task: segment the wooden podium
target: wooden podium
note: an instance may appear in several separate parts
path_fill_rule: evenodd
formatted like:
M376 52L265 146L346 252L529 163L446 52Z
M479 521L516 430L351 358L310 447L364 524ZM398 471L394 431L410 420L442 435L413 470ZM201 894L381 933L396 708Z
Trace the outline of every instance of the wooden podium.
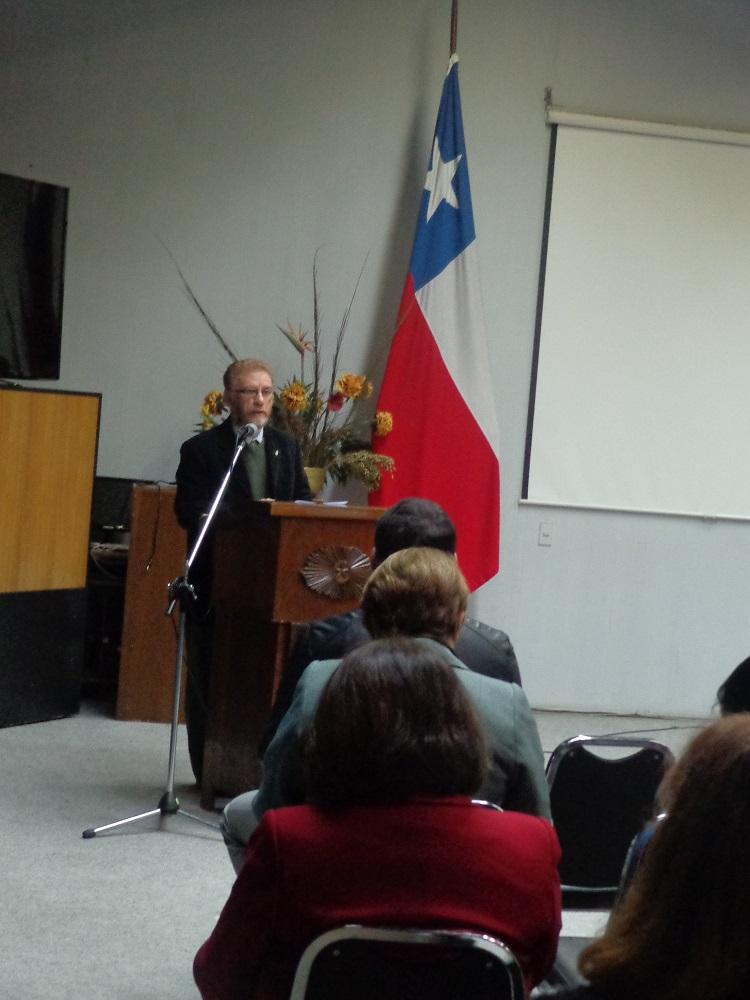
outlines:
M200 803L205 808L213 808L215 796L232 796L258 786L262 772L256 751L270 712L290 642L292 623L305 622L350 610L358 604L360 590L349 564L371 553L375 522L383 509L274 502L252 503L246 516L235 523L218 527L214 547L214 644ZM365 577L370 567L366 562L359 572Z

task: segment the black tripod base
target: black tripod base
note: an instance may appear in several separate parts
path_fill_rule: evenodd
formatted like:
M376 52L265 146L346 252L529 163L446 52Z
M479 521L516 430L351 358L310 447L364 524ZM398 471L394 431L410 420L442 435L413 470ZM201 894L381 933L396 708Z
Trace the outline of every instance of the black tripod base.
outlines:
M88 828L82 832L82 839L90 839L101 833L153 816L169 816L179 814L214 830L219 830L218 824L205 819L181 808L179 801L173 791L166 790L163 795L157 808L108 824L93 828Z
M159 803L159 809L162 815L174 815L180 811L180 807L179 800L173 792L165 791Z

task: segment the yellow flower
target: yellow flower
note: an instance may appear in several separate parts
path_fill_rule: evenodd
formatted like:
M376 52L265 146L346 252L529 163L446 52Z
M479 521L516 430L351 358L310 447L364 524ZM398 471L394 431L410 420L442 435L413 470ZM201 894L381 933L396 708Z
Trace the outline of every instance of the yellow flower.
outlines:
M366 399L372 392L372 385L364 375L357 375L350 373L344 373L338 377L335 386L336 391L340 393L348 399L355 399L361 396Z
M386 436L393 429L393 418L391 413L387 411L377 411L374 420L374 432L376 436L381 437Z
M214 416L219 415L225 410L222 391L215 390L210 392L204 397L203 404L201 411L201 416Z
M307 405L307 395L304 386L299 382L295 380L290 383L281 390L280 394L280 399L287 412L294 413L304 410Z
M380 455L367 450L360 450L353 452L349 452L342 455L339 461L339 470L345 469L347 474L355 477L366 486L369 491L378 489L381 483L382 472L395 472L395 461L388 456Z

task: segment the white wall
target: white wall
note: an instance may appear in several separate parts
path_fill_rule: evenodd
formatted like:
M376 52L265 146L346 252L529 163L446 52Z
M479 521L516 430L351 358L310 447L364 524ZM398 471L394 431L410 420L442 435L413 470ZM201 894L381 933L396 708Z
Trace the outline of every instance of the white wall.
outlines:
M226 359L187 301L161 240L171 248L203 302L238 353L266 356L284 377L296 370L293 355L274 323L311 320L310 264L319 245L324 316L334 329L366 254L369 258L346 344L345 364L380 376L406 268L448 47L449 0L77 0L5 0L7 32L0 39L0 169L71 186L61 387L103 393L100 474L172 479L179 443L191 432L201 395L218 384ZM501 573L475 596L475 614L508 630L516 646L527 690L535 706L701 715L710 707L717 684L750 648L743 575L750 545L747 526L652 516L519 507L548 148L542 93L550 85L555 103L595 113L750 129L750 10L739 0L462 0L460 11L461 82L491 359L496 384L503 481ZM551 525L551 547L537 546L539 522ZM737 476L747 476L742 443L738 442Z

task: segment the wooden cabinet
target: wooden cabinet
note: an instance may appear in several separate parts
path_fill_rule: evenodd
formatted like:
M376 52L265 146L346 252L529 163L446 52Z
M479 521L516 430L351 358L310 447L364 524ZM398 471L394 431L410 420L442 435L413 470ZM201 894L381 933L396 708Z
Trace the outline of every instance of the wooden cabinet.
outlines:
M116 713L117 719L162 722L171 722L175 669L177 614L172 618L166 616L168 583L183 572L187 536L176 520L173 510L175 487L156 484L134 485L133 491L129 550L126 580Z
M12 725L61 717L78 711L84 654L89 525L101 402L99 394L2 387L0 391L0 663L0 725Z

